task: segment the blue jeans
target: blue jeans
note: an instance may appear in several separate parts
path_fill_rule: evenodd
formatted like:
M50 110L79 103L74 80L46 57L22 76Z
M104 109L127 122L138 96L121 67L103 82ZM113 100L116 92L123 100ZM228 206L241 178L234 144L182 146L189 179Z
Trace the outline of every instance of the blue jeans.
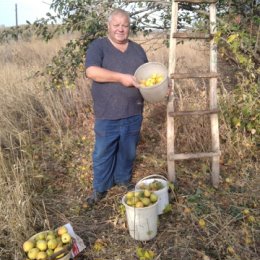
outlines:
M100 192L106 191L116 184L123 184L129 182L132 176L133 165L136 157L136 150L139 139L142 122L142 115L130 116L132 117L116 120L106 120L96 119L94 131L95 131L95 146L93 154L93 168L94 174L93 187L95 191Z

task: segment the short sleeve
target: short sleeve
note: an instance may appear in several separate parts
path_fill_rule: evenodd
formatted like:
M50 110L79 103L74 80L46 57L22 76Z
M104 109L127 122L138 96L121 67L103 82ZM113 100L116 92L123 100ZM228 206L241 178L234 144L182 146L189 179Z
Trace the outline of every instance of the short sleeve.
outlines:
M103 56L103 47L101 39L97 39L90 43L90 44L86 52L85 68L86 67L87 68L91 66L96 66L100 67L102 66Z

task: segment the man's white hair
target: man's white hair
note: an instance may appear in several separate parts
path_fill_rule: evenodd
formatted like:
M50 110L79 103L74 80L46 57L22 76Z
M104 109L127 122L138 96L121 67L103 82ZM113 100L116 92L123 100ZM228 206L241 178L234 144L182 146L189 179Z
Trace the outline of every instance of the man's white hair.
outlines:
M130 24L130 17L128 12L122 9L118 8L116 9L115 9L109 14L108 18L108 22L110 22L114 16L119 15L121 15L127 17Z

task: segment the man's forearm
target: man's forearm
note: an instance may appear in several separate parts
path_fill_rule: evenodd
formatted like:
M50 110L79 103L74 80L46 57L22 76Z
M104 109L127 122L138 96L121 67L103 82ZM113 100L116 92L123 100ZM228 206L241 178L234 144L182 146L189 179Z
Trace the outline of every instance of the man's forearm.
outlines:
M120 73L112 71L102 68L94 66L92 66L86 69L86 76L91 79L98 82L119 82L119 84L122 80L122 76L124 76Z

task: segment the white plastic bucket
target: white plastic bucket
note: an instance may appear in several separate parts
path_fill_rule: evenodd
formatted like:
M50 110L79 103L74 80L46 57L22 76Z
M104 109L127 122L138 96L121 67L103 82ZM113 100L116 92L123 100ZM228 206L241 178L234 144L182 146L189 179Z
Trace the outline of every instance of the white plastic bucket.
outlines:
M135 187L136 190L141 190L140 185L143 183L147 185L148 185L154 181L158 181L163 184L164 188L161 189L156 191L152 191L158 196L158 207L157 205L158 211L158 215L162 215L165 208L169 203L168 183L168 181L164 176L155 174L153 175L152 175L145 177L139 181L137 183Z
M138 81L140 81L149 78L154 72L163 76L163 81L153 86L147 87L141 87L139 88L142 95L144 99L145 100L151 103L153 103L161 101L166 97L168 90L168 84L169 86L168 79L168 72L166 67L162 64L158 62L149 62L142 65L136 70L134 75Z
M133 239L141 241L147 241L153 239L157 234L158 216L157 211L157 207L158 201L150 206L141 208L137 208L130 206L125 203L125 195L122 200L122 202L125 207L126 211L127 223L130 235Z

